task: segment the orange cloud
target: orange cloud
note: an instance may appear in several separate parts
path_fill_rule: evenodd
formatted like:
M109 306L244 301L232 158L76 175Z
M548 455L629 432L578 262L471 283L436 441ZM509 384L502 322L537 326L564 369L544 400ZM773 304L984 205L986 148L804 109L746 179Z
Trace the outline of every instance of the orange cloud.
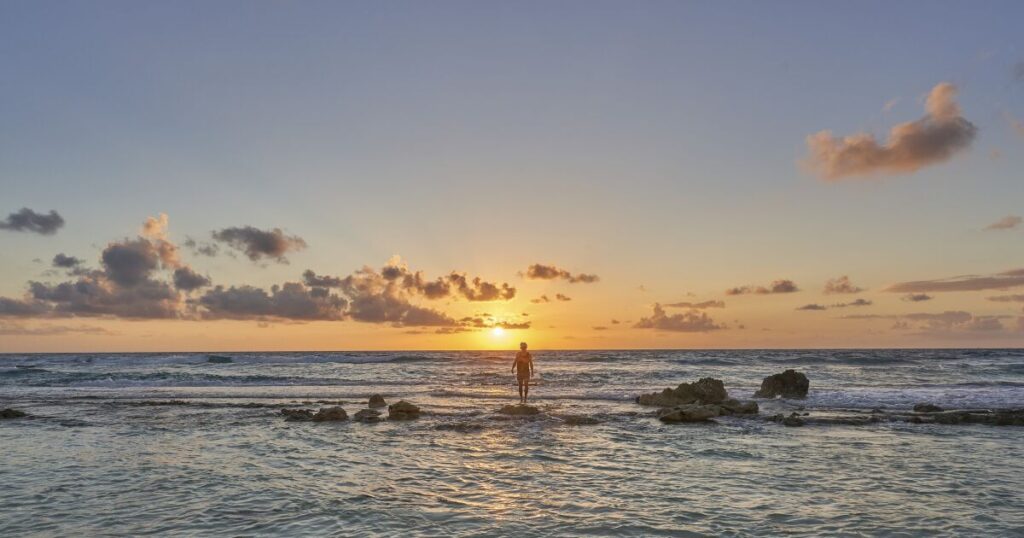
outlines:
M976 135L978 129L961 115L961 111L955 100L957 90L954 85L944 82L937 85L930 91L925 103L926 115L920 119L896 125L890 130L889 138L881 145L872 134L860 133L839 138L826 129L810 136L806 140L809 154L803 164L811 171L825 180L833 181L855 176L910 173L926 166L946 161L956 153L969 147Z

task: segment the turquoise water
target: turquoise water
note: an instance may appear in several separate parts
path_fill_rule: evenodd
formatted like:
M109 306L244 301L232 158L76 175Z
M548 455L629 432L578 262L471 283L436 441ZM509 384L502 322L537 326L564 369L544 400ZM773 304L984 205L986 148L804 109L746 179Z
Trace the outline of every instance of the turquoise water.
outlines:
M807 401L761 401L762 415L803 408L813 416L878 408L900 411L924 400L947 407L1024 407L1024 352L1014 351L678 351L536 352L539 385L531 392L541 416L513 420L495 412L515 399L509 356L479 353L231 354L231 364L209 364L205 354L7 356L0 358L0 406L27 410L34 418L0 421L1 536L105 535L568 536L826 535L1024 535L1024 428L880 423L864 426L811 426L790 429L766 420L725 418L708 425L663 425L631 401L636 395L705 376L722 378L733 397L749 398L763 376L791 367L808 373L812 391ZM285 422L277 415L281 406L303 407L302 401L342 401L351 416L377 391L393 402L402 397L421 406L427 414L417 421L373 424ZM581 414L601 420L596 426L570 426L563 418Z

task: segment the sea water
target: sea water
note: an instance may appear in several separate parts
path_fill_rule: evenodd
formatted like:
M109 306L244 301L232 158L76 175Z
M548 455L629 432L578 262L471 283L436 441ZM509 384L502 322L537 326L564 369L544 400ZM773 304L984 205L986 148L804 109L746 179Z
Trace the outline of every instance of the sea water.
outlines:
M789 427L761 419L726 417L709 424L665 425L632 401L637 395L705 377L721 378L732 397L750 398L764 376L792 367L807 374L812 386L807 400L761 400L761 415L908 409L923 401L949 408L1024 408L1024 350L535 351L537 377L529 399L543 411L533 418L509 418L496 410L517 400L511 352L66 354L0 356L0 406L27 411L31 418L0 420L0 536L106 535L469 536L757 536L838 534L1000 536L1024 535L1024 427L892 423ZM422 407L424 416L410 422L287 422L279 409L341 405L352 415L376 392L392 403L402 398ZM594 417L598 425L571 425L567 417Z

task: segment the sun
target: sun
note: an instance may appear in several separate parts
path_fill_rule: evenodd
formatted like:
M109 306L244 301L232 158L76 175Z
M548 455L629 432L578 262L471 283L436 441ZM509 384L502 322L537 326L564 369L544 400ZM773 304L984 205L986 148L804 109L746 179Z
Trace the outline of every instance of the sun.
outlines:
M504 335L504 329L501 327L493 327L491 331L492 335L495 337L500 337Z

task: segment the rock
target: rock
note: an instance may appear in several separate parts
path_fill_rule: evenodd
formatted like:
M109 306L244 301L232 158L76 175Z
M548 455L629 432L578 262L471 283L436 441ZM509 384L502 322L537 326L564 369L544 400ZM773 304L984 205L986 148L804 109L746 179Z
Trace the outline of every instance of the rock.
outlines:
M944 409L940 407L933 404L921 403L917 404L913 407L914 412L921 413L935 413L944 411Z
M374 394L369 398L368 405L371 408L383 407L387 405L385 399L379 394Z
M654 393L642 395L637 398L636 402L642 405L665 407L671 407L689 404L717 404L729 398L722 381L712 378L703 378L693 383L682 383L676 389L667 388L660 393Z
M499 413L515 416L530 416L539 414L541 412L538 408L524 404L520 404L516 405L506 405L499 410Z
M314 413L311 409L281 409L280 413L289 421L312 421Z
M662 409L657 412L657 416L662 422L669 423L683 423L704 422L719 415L720 407L713 405L688 404L669 408Z
M348 419L346 411L340 407L329 407L327 408L321 408L316 414L312 416L312 420L317 422L328 421L343 421Z
M774 374L764 378L761 387L753 396L757 398L774 398L778 396L785 398L805 398L809 388L809 379L803 374L792 369L788 369L780 374Z
M403 400L389 406L388 407L389 413L388 420L409 420L419 418L420 414L420 408Z
M728 399L718 404L721 409L720 414L724 415L739 414L757 414L759 411L759 407L757 403L753 401L742 402L735 399Z
M233 363L233 359L229 356L217 355L208 355L208 363L220 364Z
M11 408L7 408L0 410L0 419L5 419L22 418L28 416L25 412Z
M381 412L373 409L364 409L357 412L354 416L354 420L366 423L377 422L381 420L380 418Z
M771 421L781 423L785 426L790 427L800 427L805 425L805 422L798 413L794 412L787 416L781 414L777 414L771 417Z
M585 425L593 425L600 424L601 421L593 417L582 415L561 415L560 417L566 425L580 426Z

